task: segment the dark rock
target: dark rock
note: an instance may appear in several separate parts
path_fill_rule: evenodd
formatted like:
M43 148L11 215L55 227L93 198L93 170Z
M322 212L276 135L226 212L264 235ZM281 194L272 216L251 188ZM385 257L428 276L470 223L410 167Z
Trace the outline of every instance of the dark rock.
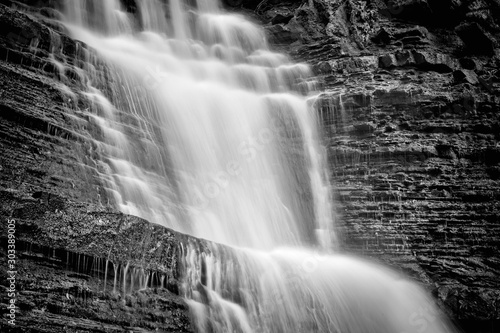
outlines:
M430 52L420 51L413 51L412 54L416 65L423 69L433 70L437 72L444 73L452 72L457 66L457 61L450 56L446 54Z
M435 147L438 153L438 156L442 158L456 160L457 158L457 156L452 146L446 145L436 145Z
M391 55L387 54L379 57L379 67L382 68L391 68L395 66L396 64L395 60Z
M494 54L495 43L492 38L488 35L480 25L476 23L463 23L456 28L456 31L459 37L462 39L466 46L468 52L474 54L483 54L490 55Z
M228 5L232 7L236 7L241 6L244 2L244 0L224 0L224 2Z
M439 73L447 73L451 72L459 66L457 60L446 54L436 52L420 51L415 50L413 51L400 51L390 54L383 55L379 57L379 67L389 69L396 67L416 67L422 70L429 71L435 71Z
M358 40L366 35L353 29L348 31L358 36L343 37L342 32L351 23L340 16L332 25L339 34L329 43L340 46L340 54L315 58L313 54L318 44L305 43L302 56L296 58L310 61L327 90L343 89L344 110L340 106L338 95L324 93L320 105L333 179L338 191L344 245L348 250L377 259L405 271L432 288L446 286L449 294L435 293L445 309L456 321L499 318L497 300L500 296L496 266L500 234L500 225L497 217L500 211L500 185L498 173L499 157L497 149L500 138L499 99L500 78L496 70L500 65L496 57L471 53L464 57L464 44L454 28L471 16L467 13L491 6L481 1L469 8L468 3L459 1L407 1L393 3L393 12L388 19L376 19L362 58L376 57L375 66L360 60ZM369 96L364 103L351 96ZM469 323L469 332L476 332L474 325ZM459 298L449 295L460 295L466 291L465 297ZM495 34L487 32L487 36L495 40Z
M383 2L387 5L382 9L382 13L389 18L397 18L416 23L443 27L441 26L449 27L453 26L458 22L462 16L462 1L458 0L392 0Z
M50 19L59 20L63 19L62 18L62 13L55 9L51 8L41 8L40 10L40 14Z
M402 29L397 29L394 33L394 38L397 39L401 39L405 38L414 37L421 39L427 39L429 34L428 30L424 27L420 26L416 26L414 27Z
M105 281L103 275L106 261L99 261L95 258L69 252L59 253L53 249L40 247L35 244L25 244L19 242L19 249L23 250L16 261L17 271L16 287L20 290L16 298L17 311L16 326L2 326L2 332L53 332L57 333L76 332L123 332L125 327L138 331L146 330L167 330L171 332L193 332L187 314L188 308L182 299L161 286L157 281L151 281L151 288L121 293L121 285L114 285L112 281ZM113 278L113 268L109 262L109 277ZM5 250L1 249L1 256L5 258ZM84 270L91 274L77 273ZM112 291L116 287L118 292ZM2 274L2 279L7 276Z
M285 29L282 25L273 25L265 28L270 42L277 45L289 45L299 40L300 36L295 33Z
M332 72L332 67L330 63L326 61L321 61L314 65L313 69L315 73L320 74L327 74Z
M300 46L297 50L292 52L295 58L315 64L320 61L324 61L337 58L342 55L342 47L336 43L335 43L333 38L331 39L326 39L320 42L311 43L306 46Z
M372 37L373 42L380 44L387 44L391 43L393 37L392 36L386 29L382 28Z
M38 200L50 200L42 205L10 193L0 192L1 202L0 215L2 219L16 219L16 247L19 258L16 262L17 273L16 286L20 291L16 300L20 310L16 324L26 330L37 327L48 327L51 332L79 331L85 328L92 331L107 327L105 331L120 331L123 325L132 326L138 329L167 330L175 332L192 332L187 306L179 294L181 273L178 254L180 244L190 242L188 237L135 217L113 212L108 212L91 205L72 202L56 196L60 202L59 209L53 210L51 193L40 191L32 195ZM121 279L115 279L114 267L122 275L127 271L150 275L148 288L144 289L138 282L133 290L133 279L126 289ZM6 223L0 226L0 238L6 242ZM119 305L124 296L128 310ZM151 315L159 311L163 314L157 319ZM135 299L141 297L148 300L141 303ZM6 258L4 248L0 256ZM24 212L10 214L13 210ZM68 329L66 322L72 322ZM6 282L5 275L0 274Z
M453 75L455 83L468 83L472 85L476 85L479 83L478 78L475 72L471 70L462 69L460 70L454 70Z
M287 24L293 17L293 15L285 15L287 16L280 14L275 15L271 21L271 22L273 25L278 24Z
M496 145L498 146L484 148L483 152L484 156L484 161L486 165L491 166L496 166L500 164L500 145Z
M459 58L460 64L464 69L469 70L475 70L477 69L477 65L474 59L468 58L461 58L460 60Z
M375 131L376 127L376 125L372 123L363 123L361 124L355 124L354 127L357 132L362 135L365 134L373 133Z
M500 178L500 166L494 166L487 168L486 171L490 178L494 180L499 180Z

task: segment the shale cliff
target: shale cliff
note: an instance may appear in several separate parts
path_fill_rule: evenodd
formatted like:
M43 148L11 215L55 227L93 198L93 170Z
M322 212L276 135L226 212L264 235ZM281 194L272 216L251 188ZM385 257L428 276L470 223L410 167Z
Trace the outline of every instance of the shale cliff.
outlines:
M320 113L337 202L337 228L342 237L342 250L370 257L405 272L427 287L467 332L494 332L499 329L493 319L500 319L500 89L500 2L493 0L462 1L458 0L357 0L261 1L227 0L230 9L249 15L264 25L272 47L311 65L323 89L316 106ZM93 53L87 46L68 37L57 21L59 1L0 1L0 6L0 88L0 209L2 245L7 242L6 220L16 219L18 243L18 322L24 331L41 332L161 330L171 332L191 332L186 305L178 294L178 245L187 237L112 210L94 167L97 156L85 120L74 109L87 107L79 96L78 63L84 53ZM7 252L3 249L1 274L2 308L7 305ZM0 324L0 331L16 330L6 325L5 313ZM125 1L133 12L133 0Z
M82 96L82 89L78 71L83 55L92 52L83 43L70 39L57 21L59 2L24 1L27 5L20 2L1 1L0 6L0 151L0 237L2 245L0 279L2 318L0 325L0 332L109 332L138 331L191 332L188 307L180 296L179 285L179 254L181 242L186 243L187 237L135 217L123 215L110 207L104 190L98 180L95 145L86 118L74 110L90 107ZM8 254L7 249L8 221L15 221L16 257L13 266L7 264ZM8 291L11 287L10 277L12 268L16 270L15 325L7 324L10 318Z
M322 118L333 182L340 205L338 227L342 233L345 249L375 258L407 272L426 285L466 327L469 319L500 319L500 313L500 141L500 2L481 0L476 1L428 0L367 1L347 0L276 1L268 0L260 3L256 10L264 22L274 47L289 52L295 59L310 63L324 88L317 105ZM497 323L489 322L483 327L476 323L470 327L475 331L499 329Z

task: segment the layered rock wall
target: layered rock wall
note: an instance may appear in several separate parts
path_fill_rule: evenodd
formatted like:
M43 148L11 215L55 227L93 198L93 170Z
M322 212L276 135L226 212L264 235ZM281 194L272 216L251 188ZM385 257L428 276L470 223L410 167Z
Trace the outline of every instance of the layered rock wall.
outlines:
M10 207L10 216L2 212L0 216L4 221L13 221L16 239L15 278L15 325L8 324L7 320L12 319L5 312L0 325L2 332L106 332L145 331L192 332L188 308L180 294L180 279L182 275L181 244L198 241L138 218L117 213L106 212L90 205L68 201L56 195L44 193L37 198L21 198L15 193L1 192L3 209ZM7 278L11 276L8 269L6 249L3 245L0 254L2 269L0 273L2 294L2 307L8 307L7 291L11 282ZM2 244L7 242L7 223L1 223L0 230Z
M135 217L120 214L110 206L99 177L97 145L93 139L91 122L82 111L91 106L84 96L82 69L86 64L82 61L94 52L84 44L69 38L57 20L60 14L51 7L54 3L44 2L49 8L39 7L37 2L29 3L30 7L17 2L4 1L8 6L0 3L0 28L4 33L0 37L0 216L1 266L0 275L1 305L4 310L11 299L6 297L9 286L6 244L7 240L7 221L15 220L16 254L16 326L7 324L7 313L2 313L0 332L97 332L148 331L192 332L188 308L180 294L179 244L188 242L187 237ZM102 66L95 69L104 77L106 68Z
M323 85L324 91L317 102L324 129L333 181L338 200L339 225L345 250L372 257L407 272L423 283L445 303L455 319L500 319L500 277L499 272L500 226L500 96L499 4L495 1L331 1L313 0L290 6L285 0L270 6L261 15L276 49L288 49L296 59L310 63Z

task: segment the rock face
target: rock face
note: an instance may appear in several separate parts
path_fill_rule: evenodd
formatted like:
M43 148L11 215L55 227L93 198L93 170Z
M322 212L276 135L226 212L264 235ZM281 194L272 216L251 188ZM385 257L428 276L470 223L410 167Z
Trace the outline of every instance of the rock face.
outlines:
M10 219L15 221L17 258L15 266L16 274L15 287L17 291L15 304L18 308L16 315L15 326L6 323L7 317L3 318L0 326L3 332L98 332L149 331L192 332L187 306L179 294L179 243L188 241L187 237L135 217L103 211L90 205L67 201L56 195L43 195L39 198L20 198L15 193L1 192L3 208L12 207ZM1 223L2 242L6 242L7 223ZM2 267L7 267L7 250L2 246ZM0 276L4 282L10 274L5 270L1 270ZM8 286L2 284L5 298ZM5 220L10 217L2 213L1 218ZM2 302L6 307L8 300Z
M494 332L498 327L477 320L500 319L500 114L499 29L500 6L498 1L410 0L374 0L246 1L232 0L227 3L263 22L273 47L311 65L324 89L316 104L321 116L341 219L337 222L345 250L367 256L406 272L432 290L447 311L468 332ZM97 169L88 167L97 156L85 119L73 111L75 105L85 109L85 102L72 92L82 90L77 67L81 54L93 52L82 43L69 39L55 19L60 15L54 8L58 1L46 1L40 8L39 1L1 1L0 6L0 28L10 33L0 35L0 210L2 242L6 240L5 220L13 217L17 222L19 287L20 325L31 332L114 331L147 329L174 332L191 332L187 309L178 291L177 250L185 236L112 211L97 176ZM2 290L6 287L6 272L1 270ZM140 288L149 275L149 289ZM66 63L63 73L57 62ZM128 6L133 9L134 1L126 0ZM2 251L2 266L7 257Z
M57 61L63 58L76 62L77 53L85 52L85 46L78 42L72 40L63 33L57 23L46 17L34 16L0 5L0 23L2 31L9 32L0 36L0 83L2 87L0 106L1 128L0 147L2 154L0 158L2 171L0 178L0 183L3 189L15 189L21 193L29 194L38 191L50 191L57 189L58 195L90 203L106 202L105 193L96 180L97 170L87 167L89 161L79 160L86 155L91 159L96 157L88 132L81 125L81 120L71 107L78 102L76 97L71 91L80 91L76 71L61 73L57 66ZM55 51L57 59L50 58L49 54Z
M337 1L312 0L295 7L288 15L288 22L276 22L275 18L291 5L283 0L261 15L276 49L292 49L292 56L312 65L325 91L317 101L323 122L333 180L339 201L340 228L346 249L371 257L406 271L427 286L444 304L454 318L460 320L465 329L480 330L480 326L468 327L469 319L500 319L500 278L499 274L500 224L500 94L499 1L440 1L436 0L366 1L357 0Z
M60 14L52 8L29 7L17 2L4 1L0 5L0 27L5 33L0 36L0 152L0 238L2 244L7 244L7 220L15 219L16 251L16 304L19 308L16 317L16 327L7 323L7 313L2 313L0 332L112 332L137 331L192 332L188 308L180 294L179 285L178 254L180 243L188 241L185 236L137 218L118 213L109 206L105 191L98 181L97 168L90 167L97 156L86 121L75 110L75 104L84 109L86 101L78 94L82 89L78 68L81 54L93 52L82 43L70 39L55 19ZM8 271L6 246L2 246L0 254L1 272L2 307L7 307ZM66 63L65 69L61 70L59 63ZM51 7L56 2L45 2Z

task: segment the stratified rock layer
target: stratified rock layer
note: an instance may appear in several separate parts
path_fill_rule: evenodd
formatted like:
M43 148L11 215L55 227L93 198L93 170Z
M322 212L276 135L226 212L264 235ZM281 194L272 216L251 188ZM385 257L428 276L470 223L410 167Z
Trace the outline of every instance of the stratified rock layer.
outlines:
M369 256L407 272L426 285L448 308L451 316L465 323L470 319L500 319L500 131L499 6L497 1L362 1L358 0L338 1L312 0L292 10L286 23L272 20L291 5L284 0L265 10L262 16L275 48L292 50L293 57L312 65L325 90L317 101L323 123L333 180L340 205L338 212L341 217L339 224L346 250ZM498 325L484 331L499 329ZM481 330L472 324L471 330Z
M10 192L0 192L4 209L11 207L10 216L2 212L1 217L4 221L15 221L16 256L14 268L1 271L2 306L6 307L9 301L6 296L10 281L6 278L12 275L7 271L15 270L16 310L15 325L6 324L8 318L4 315L0 324L3 332L114 332L147 330L151 331L192 332L187 305L179 294L179 250L182 242L187 243L188 237L132 216L107 212L97 209L93 211L91 205L65 201L60 196L43 193L35 198L21 198ZM0 227L2 243L6 243L7 223L1 223ZM7 253L2 246L2 267L7 267Z
M0 332L108 332L139 331L192 332L188 308L180 294L179 287L178 254L180 243L187 241L185 236L135 217L120 214L109 206L105 191L99 181L97 163L98 159L96 145L90 133L92 129L84 114L76 110L90 106L82 96L81 60L84 54L93 53L84 44L68 37L58 22L54 20L60 14L52 8L25 7L18 3L7 1L13 8L0 4L0 27L5 33L0 36L0 152L0 239L2 243L0 281L2 309L8 305L7 291L9 284L6 246L7 240L7 220L15 220L16 252L16 327L7 323L8 317L2 312Z

